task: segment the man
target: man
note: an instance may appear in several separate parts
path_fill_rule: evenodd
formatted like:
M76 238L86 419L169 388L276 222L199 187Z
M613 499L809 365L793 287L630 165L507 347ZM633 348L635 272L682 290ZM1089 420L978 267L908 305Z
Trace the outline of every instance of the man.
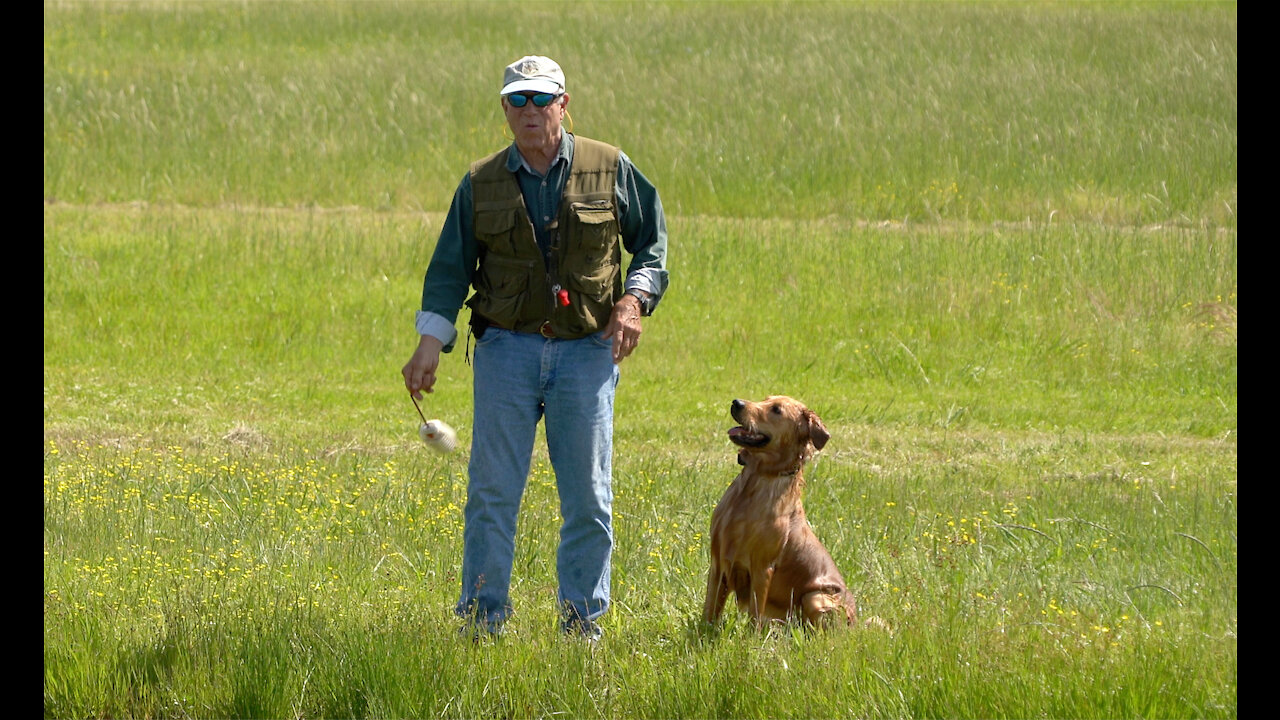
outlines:
M563 517L557 560L562 631L594 641L602 634L596 620L608 610L610 590L613 408L619 364L635 350L642 331L642 317L650 315L667 288L665 216L656 189L618 148L573 134L563 128L570 100L561 66L545 56L526 56L506 67L499 97L514 144L476 162L460 183L424 279L421 311L417 315L418 347L402 371L408 391L417 399L433 388L441 352L454 349L456 317L470 288L471 329L476 338L474 365L474 416L465 521L461 595L454 611L466 621L466 632L497 633L513 611L509 597L517 514L528 475L537 424L543 419ZM623 248L633 256L625 271L621 265Z

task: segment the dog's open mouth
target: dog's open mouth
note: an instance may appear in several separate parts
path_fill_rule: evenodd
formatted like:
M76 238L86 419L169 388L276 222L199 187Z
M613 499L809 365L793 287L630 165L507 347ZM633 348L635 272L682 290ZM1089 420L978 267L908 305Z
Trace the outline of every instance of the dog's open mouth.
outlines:
M770 437L765 434L752 431L743 426L737 426L729 429L728 434L731 441L740 446L747 447L761 447L765 445L770 441Z

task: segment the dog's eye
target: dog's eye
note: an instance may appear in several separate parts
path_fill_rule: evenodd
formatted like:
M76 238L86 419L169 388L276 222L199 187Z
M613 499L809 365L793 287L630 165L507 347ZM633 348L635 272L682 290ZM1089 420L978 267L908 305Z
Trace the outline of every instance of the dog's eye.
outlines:
M782 414L782 410L781 406L777 405L773 405L770 410L775 414Z

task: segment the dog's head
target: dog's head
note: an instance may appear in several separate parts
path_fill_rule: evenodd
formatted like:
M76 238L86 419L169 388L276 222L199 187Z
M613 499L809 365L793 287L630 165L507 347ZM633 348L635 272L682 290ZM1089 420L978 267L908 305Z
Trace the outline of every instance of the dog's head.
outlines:
M740 462L743 454L765 456L771 463L786 464L797 460L801 463L807 461L814 451L822 449L831 436L818 416L797 400L784 396L771 396L762 401L752 402L736 399L731 403L731 417L740 424L729 430L729 438L740 447Z

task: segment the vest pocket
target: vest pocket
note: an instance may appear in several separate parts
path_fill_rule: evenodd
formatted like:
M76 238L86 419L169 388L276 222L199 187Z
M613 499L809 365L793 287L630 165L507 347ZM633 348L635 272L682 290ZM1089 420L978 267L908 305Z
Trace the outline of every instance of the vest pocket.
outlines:
M603 263L618 236L618 225L613 211L612 202L608 200L589 202L575 202L570 206L571 236L570 250L586 254L582 265L589 267Z
M501 252L510 253L514 251L513 233L516 223L516 214L514 210L506 210L477 213L475 217L475 235L478 242L484 247L492 249L497 248Z
M520 318L520 314L529 295L529 277L534 262L502 257L489 254L482 263L476 281L476 291L466 303L475 313L504 327L513 327Z
M603 329L610 316L614 302L613 293L619 269L618 265L606 264L585 273L573 273L565 276L564 284L569 293L570 305L566 308L557 308L566 331L578 335L596 332Z

